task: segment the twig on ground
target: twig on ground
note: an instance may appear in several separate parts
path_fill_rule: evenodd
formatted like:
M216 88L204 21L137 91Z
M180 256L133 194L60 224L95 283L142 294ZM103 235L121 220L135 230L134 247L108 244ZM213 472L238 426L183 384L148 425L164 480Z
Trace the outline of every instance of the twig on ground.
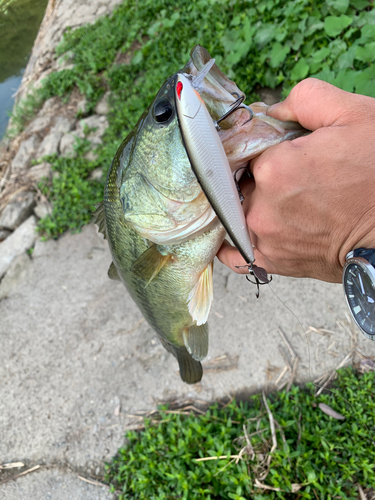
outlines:
M255 479L255 481L254 485L258 488L260 488L273 491L287 491L285 490L280 489L282 488L273 487L266 485L262 483L257 479ZM302 484L293 483L292 486L292 493L295 493L299 491L303 486Z
M276 381L275 382L276 387L277 385L280 381L281 381L285 374L288 370L288 366L285 366L279 375Z
M360 500L367 500L366 496L360 484L357 484Z
M243 425L244 433L247 444L247 446L249 454L251 460L254 460L255 456L254 448L253 447L250 440L250 435L249 437L248 433L245 422Z
M287 379L281 383L277 388L280 392L288 383L288 379Z
M347 355L340 363L336 368L331 374L325 382L320 388L315 395L316 397L319 396L331 380L335 377L336 373L337 370L345 365L345 364L350 358L353 354L353 353L352 349Z
M323 381L325 378L329 376L329 374L328 373L324 373L324 374L320 376L312 382L315 384L317 384Z
M23 467L25 464L22 462L14 462L12 463L6 463L2 465L0 465L0 470L8 470L12 468L16 468Z
M35 471L42 467L40 466L42 465L37 465L27 470L15 475L0 482L0 485L10 481L18 478L25 475Z
M265 391L262 391L262 395L264 404L268 415L269 420L272 439L272 446L270 451L269 451L266 463L266 469L262 475L260 475L260 479L263 480L266 478L269 472L269 467L271 460L271 456L277 447L277 441L274 418L272 413L267 402L266 396L264 392Z
M326 350L328 351L332 348L333 348L336 343L336 340L334 340Z
M311 331L315 333L317 333L323 336L328 336L336 334L337 332L328 329L320 328L316 328L312 326L311 325L305 333L309 333L309 331Z
M110 486L104 483L100 482L96 480L93 480L85 478L79 475L78 474L78 478L81 480L93 485L103 487L110 488Z
M220 456L206 457L194 459L196 462L200 462L214 460L219 460L231 458L232 459L237 459L238 455L224 455Z
M293 360L296 356L297 357L291 345L287 339L284 333L283 332L280 327L278 329L281 336L286 345L289 350L289 351L291 355Z
M235 459L234 458L229 462L227 464L214 474L214 476L216 476L224 470L225 470L226 466L227 467L234 462Z
M355 350L355 351L361 359L366 359L368 358L357 346Z
M292 371L292 367L284 351L280 345L278 345L278 348L279 352L283 358L287 368L288 369L291 371Z

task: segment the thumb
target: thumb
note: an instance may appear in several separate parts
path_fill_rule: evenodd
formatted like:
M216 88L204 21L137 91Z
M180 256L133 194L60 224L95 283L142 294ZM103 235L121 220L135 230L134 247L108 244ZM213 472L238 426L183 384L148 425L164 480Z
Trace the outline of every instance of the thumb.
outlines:
M292 90L287 98L282 102L269 107L266 114L282 121L294 121L298 122L305 128L313 131L319 128L324 127L341 124L344 118L348 118L352 110L356 104L354 95L323 81L313 78L309 78L297 84Z

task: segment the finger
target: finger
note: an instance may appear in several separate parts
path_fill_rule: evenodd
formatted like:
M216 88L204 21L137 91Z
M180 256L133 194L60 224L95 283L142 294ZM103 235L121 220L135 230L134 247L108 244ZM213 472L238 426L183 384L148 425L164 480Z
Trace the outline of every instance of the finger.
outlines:
M294 87L287 98L282 102L268 108L267 114L272 117L282 121L294 121L298 122L307 129L313 131L319 128L334 125L353 114L358 115L357 102L359 97L318 79L310 78L301 82Z
M248 267L240 267L246 265L246 262L236 248L230 244L226 239L222 245L217 254L218 259L225 265L233 271L239 274L249 274ZM273 267L271 270L269 263L266 263L262 255L254 248L255 259L256 265L265 269L269 273L274 271Z

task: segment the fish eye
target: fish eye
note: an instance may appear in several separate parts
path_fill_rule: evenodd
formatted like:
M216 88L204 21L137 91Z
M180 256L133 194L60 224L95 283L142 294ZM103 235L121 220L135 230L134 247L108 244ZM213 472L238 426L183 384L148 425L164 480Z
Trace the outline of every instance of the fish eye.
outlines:
M173 113L173 109L171 104L167 98L163 98L157 102L154 107L154 117L157 122L162 123L167 121L171 117Z

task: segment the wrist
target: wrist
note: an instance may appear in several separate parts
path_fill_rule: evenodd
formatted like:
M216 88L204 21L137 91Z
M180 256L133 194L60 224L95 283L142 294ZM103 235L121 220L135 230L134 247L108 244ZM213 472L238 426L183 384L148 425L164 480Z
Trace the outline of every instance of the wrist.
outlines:
M375 235L374 218L362 222L360 226L353 230L349 237L342 246L339 252L339 260L342 267L344 267L346 259L346 255L350 252L354 250L359 248L363 248L370 249L375 248Z

